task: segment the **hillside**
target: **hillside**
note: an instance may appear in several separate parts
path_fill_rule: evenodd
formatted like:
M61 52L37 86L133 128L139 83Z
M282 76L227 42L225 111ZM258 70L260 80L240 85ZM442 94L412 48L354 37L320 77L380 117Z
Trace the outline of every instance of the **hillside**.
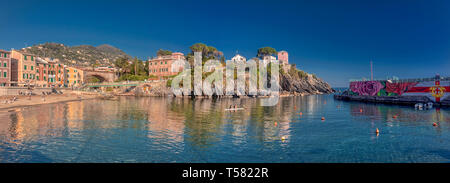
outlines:
M130 58L131 57L121 50L110 45L101 45L96 47L88 45L72 46L73 47L66 46L62 44L56 43L46 43L32 46L27 48L23 48L22 51L37 55L41 57L58 59L60 61L65 64L71 65L86 66L90 66L93 64L97 63L104 66L111 66L117 58L124 57Z

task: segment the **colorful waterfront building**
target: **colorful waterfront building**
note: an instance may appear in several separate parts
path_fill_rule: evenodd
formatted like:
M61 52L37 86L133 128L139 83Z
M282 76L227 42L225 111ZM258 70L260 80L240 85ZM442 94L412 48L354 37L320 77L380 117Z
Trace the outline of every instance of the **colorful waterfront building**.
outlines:
M176 75L184 69L184 62L174 62L178 60L185 61L184 53L176 52L169 55L163 56L159 56L153 59L149 60L148 59L149 65L149 75L152 76L156 76L160 79L164 78L165 77Z
M14 86L32 86L36 85L35 81L36 75L36 70L35 72L36 64L36 59L37 57L35 55L15 50L11 50L11 85Z
M11 55L9 51L1 50L0 51L0 86L10 86L11 78L11 59L10 55Z
M62 64L57 60L53 59L49 59L48 61L49 65L48 70L48 82L50 86L55 87L60 87L64 86L64 65Z
M246 58L238 54L235 55L235 56L230 59L233 61L244 61L245 63L246 59Z
M83 70L73 67L66 66L64 70L64 75L65 80L64 85L66 87L78 87L82 85L84 81L83 80Z
M278 59L281 64L285 64L285 65L289 64L288 53L287 51L279 51L278 54Z
M35 80L36 86L41 87L47 87L48 85L48 73L49 63L45 60L41 58L37 57L36 60L36 76Z

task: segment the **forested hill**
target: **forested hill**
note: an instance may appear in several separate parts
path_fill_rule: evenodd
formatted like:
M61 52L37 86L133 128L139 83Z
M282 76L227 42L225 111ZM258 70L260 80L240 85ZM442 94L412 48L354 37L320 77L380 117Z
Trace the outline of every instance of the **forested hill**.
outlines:
M36 45L22 49L22 51L30 53L45 58L50 58L59 59L62 63L70 65L88 66L92 66L93 64L106 66L110 66L114 63L117 58L124 57L130 58L131 57L121 50L110 45L105 44L96 47L89 45L71 46L73 47L68 46L58 43L47 43Z

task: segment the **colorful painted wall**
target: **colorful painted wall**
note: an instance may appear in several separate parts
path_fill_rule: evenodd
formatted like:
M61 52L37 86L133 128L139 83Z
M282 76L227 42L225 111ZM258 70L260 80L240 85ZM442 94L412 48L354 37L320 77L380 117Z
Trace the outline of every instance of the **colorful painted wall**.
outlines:
M401 82L379 81L356 81L350 83L349 92L350 95L369 96L425 96L436 102L440 102L441 100L450 99L450 80L443 81L437 80L435 81L411 82Z

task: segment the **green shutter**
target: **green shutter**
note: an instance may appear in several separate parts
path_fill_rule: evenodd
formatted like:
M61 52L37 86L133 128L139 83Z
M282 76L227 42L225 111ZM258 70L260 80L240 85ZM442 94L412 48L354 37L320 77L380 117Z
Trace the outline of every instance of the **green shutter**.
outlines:
M5 61L4 66L5 67L7 67L7 63Z
M31 70L35 69L33 68L35 67L31 66Z
M24 70L27 70L27 66L25 64L24 66Z
M24 60L27 60L27 56L25 54L24 56Z
M39 80L39 76L36 76L36 79Z
M7 75L7 72L4 72L4 76L6 79Z

